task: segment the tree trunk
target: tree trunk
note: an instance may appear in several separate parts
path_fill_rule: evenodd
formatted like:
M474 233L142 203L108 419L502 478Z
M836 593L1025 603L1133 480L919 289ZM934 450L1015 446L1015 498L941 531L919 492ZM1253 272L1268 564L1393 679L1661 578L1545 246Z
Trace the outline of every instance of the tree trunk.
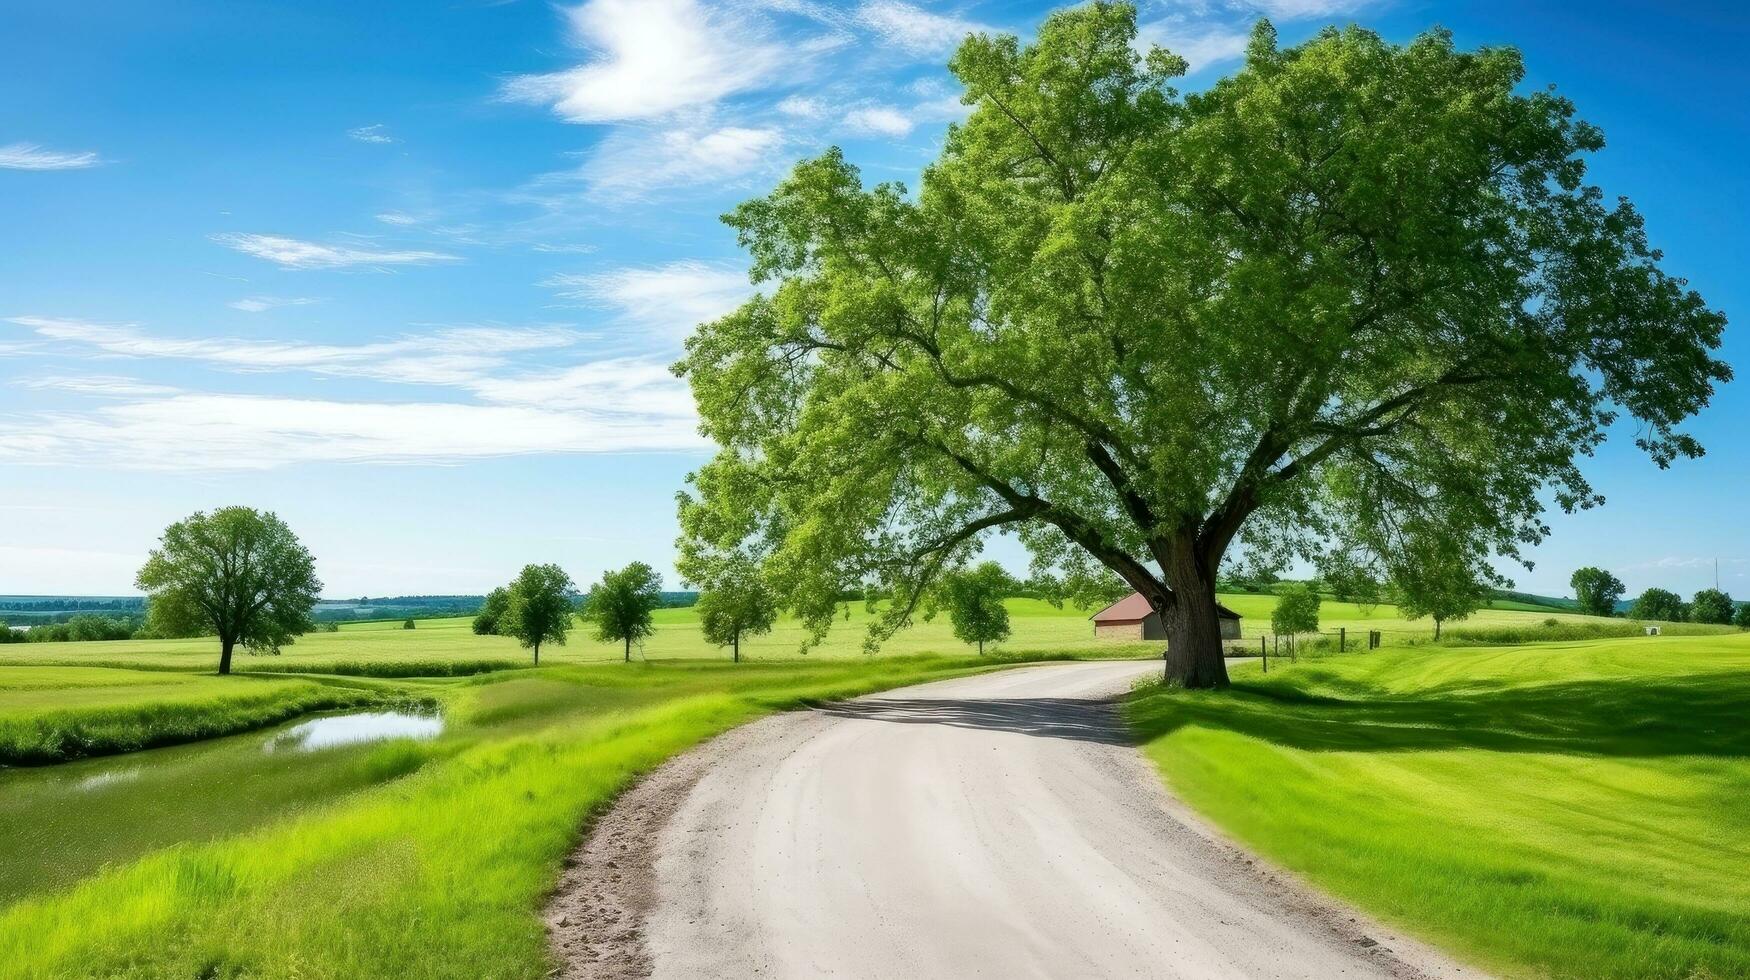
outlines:
M535 667L539 665L539 656L540 644L538 640L533 645L533 659Z
M1438 618L1434 618L1434 633L1433 638L1436 642L1440 639L1441 625L1441 620Z
M624 662L629 663L630 661L630 637L628 636L624 642Z
M1171 560L1162 568L1173 596L1150 597L1151 603L1159 613L1168 638L1164 675L1165 683L1191 688L1215 688L1228 686L1213 578L1204 574L1191 546L1187 543L1172 550Z
M230 674L235 641L233 638L221 638L221 657L218 672L221 676Z
M982 639L978 641L978 654L981 658L983 656L984 646L984 642Z
M732 663L739 663L739 632L732 637Z

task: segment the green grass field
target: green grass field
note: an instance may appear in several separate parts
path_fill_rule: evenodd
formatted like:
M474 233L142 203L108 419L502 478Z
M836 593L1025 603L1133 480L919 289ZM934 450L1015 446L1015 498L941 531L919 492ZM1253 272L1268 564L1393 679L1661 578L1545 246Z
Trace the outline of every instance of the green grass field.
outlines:
M410 675L429 675L527 663L530 655L509 638L473 635L467 619L420 620L414 630L403 630L398 623L361 623L301 637L278 657L239 654L236 670L388 673L388 664L401 664ZM217 640L202 639L0 645L0 664L73 664L180 670L211 670L217 661ZM1040 600L1010 599L1012 638L996 648L1012 653L1079 653L1114 656L1158 654L1159 644L1123 644L1095 638L1088 619L1094 609L1055 608ZM861 603L851 603L849 618L837 623L822 644L802 655L805 632L795 619L782 619L771 633L743 641L744 660L825 659L862 656L862 640L870 615ZM633 651L634 659L728 659L728 651L705 643L692 608L677 608L656 612L656 633ZM1390 604L1363 610L1351 604L1326 601L1321 611L1321 629L1348 628L1352 641L1369 629L1385 630L1394 638L1426 638L1432 631L1431 621L1404 622ZM882 655L936 654L956 657L973 650L954 638L945 616L901 632L881 647ZM1451 628L1530 627L1552 618L1562 623L1591 622L1627 627L1626 621L1555 612L1484 609ZM620 660L621 646L592 639L588 624L581 624L565 646L544 646L543 663L572 664ZM1254 637L1267 633L1274 595L1222 595L1221 600L1241 615L1244 636Z
M364 681L331 682L273 677L235 677L83 666L0 666L0 765L37 764L197 740L266 725L313 711L357 705L381 698L383 690Z
M0 909L0 961L7 977L280 977L331 978L457 976L537 979L550 969L538 909L591 810L604 806L634 774L715 733L780 708L986 668L994 659L917 657L780 663L677 663L551 667L493 674L432 686L449 705L450 728L433 743L384 742L319 772L264 770L223 746L214 759L186 757L217 742L150 752L111 761L155 765L158 753L172 753L182 777L98 786L84 797L92 834L169 809L183 834L99 844L112 852L99 861L80 831L41 835L0 854L0 879L28 872L51 887L13 889L24 896ZM50 769L0 773L0 819L20 828L67 819L68 791L41 784ZM306 787L317 801L284 808L234 801L243 769L250 797L289 799Z
M1132 701L1130 718L1173 790L1247 845L1334 893L1477 964L1511 975L1599 978L1722 978L1750 976L1750 832L1750 635L1637 638L1505 648L1392 650L1309 661L1261 675L1253 663L1236 670L1233 690L1218 693L1147 691Z

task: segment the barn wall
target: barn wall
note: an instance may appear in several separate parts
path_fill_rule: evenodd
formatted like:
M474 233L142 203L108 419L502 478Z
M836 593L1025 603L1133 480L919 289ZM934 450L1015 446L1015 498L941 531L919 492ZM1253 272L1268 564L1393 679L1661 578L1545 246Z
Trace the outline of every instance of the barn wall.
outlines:
M1127 641L1135 641L1144 638L1142 624L1137 622L1123 623L1095 624L1095 638Z

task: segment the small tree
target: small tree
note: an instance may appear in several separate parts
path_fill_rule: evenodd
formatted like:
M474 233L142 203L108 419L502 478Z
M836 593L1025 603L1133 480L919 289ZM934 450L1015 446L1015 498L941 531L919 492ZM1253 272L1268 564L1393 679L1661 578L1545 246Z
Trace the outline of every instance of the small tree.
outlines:
M633 562L621 570L604 572L601 581L590 592L584 608L584 618L597 624L596 638L606 642L621 641L624 645L624 658L629 663L631 644L654 634L652 612L661 605L661 576L644 562Z
M1733 623L1741 629L1750 629L1750 602L1738 607L1735 613Z
M402 625L403 630L412 630L416 628L415 619L409 618L404 621L403 626Z
M297 635L314 628L310 615L322 585L315 575L313 558L278 516L244 507L226 507L209 514L199 512L169 526L136 577L136 586L148 595L148 624L156 636L218 635L221 648L219 674L229 674L234 648L239 644L252 651L276 653Z
M1649 588L1632 605L1629 614L1633 619L1673 622L1681 622L1684 618L1684 604L1678 595L1665 589Z
M1434 620L1434 639L1439 640L1444 621L1465 619L1478 608L1486 594L1486 588L1476 578L1473 564L1465 557L1445 549L1436 548L1407 555L1393 571L1395 601L1403 618L1413 621L1427 615Z
M1003 600L1019 586L1001 565L993 561L986 561L970 569L957 570L944 576L938 588L938 602L947 608L955 637L963 642L976 644L981 657L987 642L1001 642L1010 636L1009 616Z
M732 662L739 662L739 645L743 636L764 634L770 631L778 615L777 604L758 567L748 560L735 560L716 570L709 582L701 583L702 590L695 607L699 617L704 638L714 645L732 647Z
M1625 585L1610 572L1596 567L1583 567L1574 572L1570 582L1581 610L1592 615L1609 617L1615 613L1616 604L1625 592Z
M472 631L477 635L496 635L498 624L505 614L509 603L509 593L506 587L492 589L487 595L481 609L472 622Z
M496 633L516 638L525 647L532 648L534 663L538 665L541 645L546 642L564 645L576 611L576 588L572 580L559 566L553 564L531 565L524 566L520 574L506 589L505 611L496 624Z
M1735 604L1729 595L1717 589L1705 589L1696 593L1690 605L1690 617L1693 622L1712 624L1730 624L1733 620Z
M1321 599L1318 593L1305 584L1292 583L1278 588L1278 601L1271 614L1273 633L1290 635L1318 631Z

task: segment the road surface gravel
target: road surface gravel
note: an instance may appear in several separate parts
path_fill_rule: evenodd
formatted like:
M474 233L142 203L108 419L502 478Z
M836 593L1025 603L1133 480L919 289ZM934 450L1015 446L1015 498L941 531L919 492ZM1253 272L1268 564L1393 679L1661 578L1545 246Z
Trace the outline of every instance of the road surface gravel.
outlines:
M740 978L1178 977L1195 978L1481 977L1323 897L1225 841L1166 792L1156 772L1129 742L1111 699L1159 667L1145 662L1093 662L1021 668L905 688L816 709L773 716L728 733L666 765L629 793L596 825L568 869L547 918L564 974L577 977Z

